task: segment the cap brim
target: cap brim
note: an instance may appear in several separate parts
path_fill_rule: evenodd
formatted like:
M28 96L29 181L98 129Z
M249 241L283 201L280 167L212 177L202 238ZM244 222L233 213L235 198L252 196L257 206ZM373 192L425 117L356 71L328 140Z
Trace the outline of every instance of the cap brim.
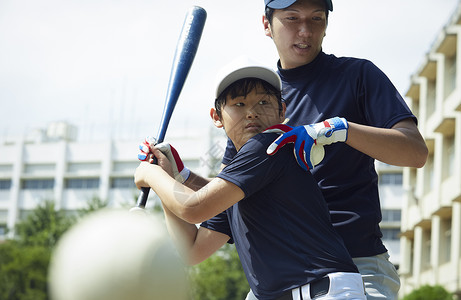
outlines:
M290 6L296 2L298 0L276 0L278 1L273 1L269 2L266 6L271 8L274 9L284 9ZM333 11L333 7L332 2L331 0L325 0L325 4L327 8L329 11Z
M248 78L257 78L266 81L280 91L281 89L281 80L277 73L273 70L267 67L256 65L250 65L248 66L234 68L234 70L226 73L224 75L217 85L216 92L216 98L229 86L236 81L241 79Z

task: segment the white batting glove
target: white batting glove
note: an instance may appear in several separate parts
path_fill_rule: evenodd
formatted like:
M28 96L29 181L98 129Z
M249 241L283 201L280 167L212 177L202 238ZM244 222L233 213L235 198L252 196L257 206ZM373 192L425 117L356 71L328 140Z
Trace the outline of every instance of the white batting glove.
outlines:
M155 148L159 150L167 157L171 164L173 171L173 175L176 181L183 183L189 178L191 171L186 167L184 165L176 149L168 143L163 143L155 144Z
M309 125L311 127L315 130L317 134L316 139L317 144L328 145L338 142L344 142L347 140L348 128L348 123L346 119L338 117L334 117L321 122Z

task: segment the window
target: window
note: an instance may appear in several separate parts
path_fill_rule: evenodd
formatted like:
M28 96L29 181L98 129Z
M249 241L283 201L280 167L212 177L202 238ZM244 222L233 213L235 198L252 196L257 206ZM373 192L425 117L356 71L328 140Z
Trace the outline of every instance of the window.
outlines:
M127 189L132 188L136 188L136 186L134 182L134 178L132 177L125 177L121 178L113 178L111 182L111 188L125 188Z
M11 188L11 180L9 179L5 180L0 180L0 190L7 190Z
M400 230L395 228L385 228L381 230L383 235L382 239L385 240L399 240L400 238L399 239Z
M27 179L22 181L22 189L30 190L31 189L36 189L40 190L47 189L53 189L54 187L54 179Z
M95 189L99 187L99 178L75 178L71 179L67 179L65 183L65 188L70 189Z
M400 222L401 220L401 210L395 210L383 209L382 212L382 221L385 222Z
M402 173L384 173L379 175L379 184L384 185L402 185L403 180L401 179L403 178Z

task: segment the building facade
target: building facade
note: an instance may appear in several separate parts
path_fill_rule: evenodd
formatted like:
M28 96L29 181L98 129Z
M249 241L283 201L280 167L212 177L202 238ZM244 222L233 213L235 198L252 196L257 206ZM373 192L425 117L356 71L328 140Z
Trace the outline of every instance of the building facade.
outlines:
M461 50L461 5L457 10L437 37L421 65L411 78L411 84L406 95L411 109L419 119L419 127L429 149L429 156L426 164L422 169L404 168L404 179L405 199L402 211L401 238L401 258L400 273L402 285L401 290L402 296L423 285L442 285L450 292L461 296L461 129L461 62L458 58Z
M110 207L133 207L139 194L133 179L135 169L139 163L137 159L139 140L109 140L92 142L75 142L76 128L66 123L53 123L44 131L37 131L31 136L21 139L3 141L0 145L0 239L4 239L7 231L12 235L15 224L26 216L38 205L47 200L53 200L57 209L72 212L86 207L89 200L95 197L108 202ZM192 170L200 175L207 176L220 164L220 158L223 154L226 139L215 130L215 134L199 132L184 137L169 134L169 140L178 150L185 164ZM148 208L158 203L154 193L150 193L147 204Z

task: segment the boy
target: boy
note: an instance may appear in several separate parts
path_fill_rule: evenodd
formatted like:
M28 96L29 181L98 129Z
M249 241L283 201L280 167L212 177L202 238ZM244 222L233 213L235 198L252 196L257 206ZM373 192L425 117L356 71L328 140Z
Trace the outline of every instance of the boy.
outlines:
M197 192L173 180L170 161L155 147L152 152L158 159L159 166L142 161L135 174L135 182L138 188L150 186L162 200L168 228L172 237L189 264L197 264L207 258L227 242L235 244L249 285L258 299L314 299L318 297L325 299L365 299L363 282L341 239L332 226L327 206L312 175L298 166L289 147L285 147L273 156L266 156L266 149L278 135L274 133L262 133L266 128L281 123L284 119L285 107L281 100L281 80L273 70L260 66L248 65L238 66L226 72L217 87L215 106L210 112L214 125L224 129L237 150L236 157L212 180ZM193 225L202 222L200 229Z

